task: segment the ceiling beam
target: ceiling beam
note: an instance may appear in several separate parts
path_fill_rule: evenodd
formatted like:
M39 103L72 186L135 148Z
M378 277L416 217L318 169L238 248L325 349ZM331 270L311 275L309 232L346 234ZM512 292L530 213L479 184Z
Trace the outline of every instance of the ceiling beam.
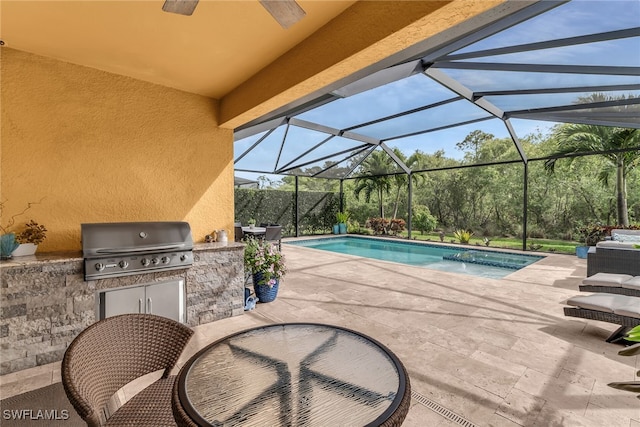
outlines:
M540 14L544 13L569 1L570 0L549 0L547 1L541 1L531 2L532 4L501 19L464 37L447 44L440 48L432 51L427 54L423 54L422 58L423 62L430 63L435 61L465 47L495 34Z
M477 51L458 54L447 55L444 59L451 61L476 58L517 53L546 49L571 46L582 44L599 42L640 36L640 27L635 28L585 35L546 41L518 45Z
M386 144L382 143L379 145L406 174L410 174L411 170Z
M482 91L477 91L473 94L478 97L491 96L529 95L544 94L560 94L565 93L594 92L627 91L640 90L640 84L620 84L618 85L603 85L583 86L561 87L551 88L529 89L500 90Z
M520 64L516 63L497 63L475 62L463 62L441 61L431 65L430 69L456 69L486 71L503 71L520 72L543 73L576 74L624 75L629 76L640 76L640 67L624 66L605 66L583 65Z

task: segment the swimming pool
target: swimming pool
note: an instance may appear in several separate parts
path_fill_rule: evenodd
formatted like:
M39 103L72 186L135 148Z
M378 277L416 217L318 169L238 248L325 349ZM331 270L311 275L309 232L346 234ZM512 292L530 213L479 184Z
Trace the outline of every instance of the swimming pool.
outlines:
M519 254L499 251L474 249L474 247L464 248L459 248L407 241L394 241L383 239L361 237L345 236L337 237L312 239L286 242L287 244L334 252L347 254L423 267L431 269L491 278L501 278L517 270L544 258L543 256Z

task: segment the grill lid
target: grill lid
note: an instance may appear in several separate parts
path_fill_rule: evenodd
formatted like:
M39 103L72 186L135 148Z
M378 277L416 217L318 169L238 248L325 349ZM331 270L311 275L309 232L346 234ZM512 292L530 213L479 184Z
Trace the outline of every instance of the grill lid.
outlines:
M94 258L117 254L119 255L126 254L147 253L176 250L193 250L193 242L190 227L187 222L124 222L120 223L103 223L81 224L83 258Z

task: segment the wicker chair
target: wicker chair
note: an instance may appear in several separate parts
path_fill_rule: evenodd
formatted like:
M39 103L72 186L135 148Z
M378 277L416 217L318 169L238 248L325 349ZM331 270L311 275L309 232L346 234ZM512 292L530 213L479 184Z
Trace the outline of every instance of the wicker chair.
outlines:
M234 226L234 241L237 242L242 242L244 238L244 234L242 230L242 226L241 223L235 223Z
M120 426L175 426L171 405L171 394L175 376L168 376L194 331L188 327L168 318L149 314L125 314L104 319L88 327L76 337L66 351L62 363L62 382L68 398L76 411L88 426L115 425ZM162 377L141 391L110 415L107 406L110 399L119 389L139 377L163 369Z
M273 243L277 242L278 248L280 251L281 249L282 230L282 226L278 225L276 226L267 226L266 229L265 233L265 237L264 237L266 241L275 242Z

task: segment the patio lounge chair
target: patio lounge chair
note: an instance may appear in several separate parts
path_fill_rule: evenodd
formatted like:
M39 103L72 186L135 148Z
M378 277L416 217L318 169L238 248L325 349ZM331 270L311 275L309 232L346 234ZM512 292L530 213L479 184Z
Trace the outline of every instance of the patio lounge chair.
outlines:
M621 326L616 331L607 338L606 342L616 342L630 329L640 324L640 298L630 296L614 294L600 293L589 295L579 295L571 298L566 302L570 307L565 307L564 312L565 316L575 317L594 320L616 324Z
M585 278L579 287L580 291L587 292L605 293L616 294L640 297L640 276L633 276L625 274L603 273L596 273L595 275Z

